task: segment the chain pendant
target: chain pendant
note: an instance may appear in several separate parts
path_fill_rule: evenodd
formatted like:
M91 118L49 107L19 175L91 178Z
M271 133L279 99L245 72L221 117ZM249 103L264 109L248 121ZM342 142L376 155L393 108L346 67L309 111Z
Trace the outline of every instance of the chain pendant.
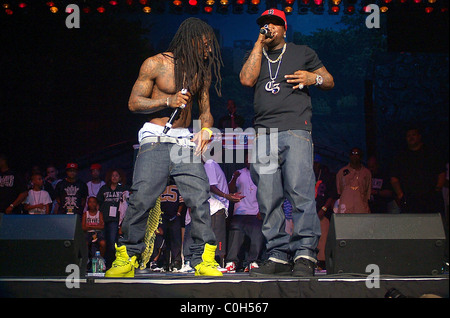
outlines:
M280 86L279 88L280 83L275 83L274 80L270 80L272 81L268 81L265 86L265 90L272 93L273 94L277 94L280 90Z

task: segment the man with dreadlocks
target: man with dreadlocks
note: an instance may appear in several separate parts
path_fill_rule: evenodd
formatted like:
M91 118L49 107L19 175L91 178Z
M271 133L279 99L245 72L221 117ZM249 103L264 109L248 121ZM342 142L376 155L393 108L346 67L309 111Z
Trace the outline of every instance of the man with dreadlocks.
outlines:
M169 176L173 178L187 206L191 208L192 225L191 232L193 243L191 247L192 254L191 263L195 269L195 275L206 276L221 276L214 258L216 241L211 225L209 202L209 182L201 160L192 160L193 154L202 155L212 135L213 118L210 111L209 92L213 71L216 78L216 91L220 97L220 68L222 61L217 40L212 29L209 25L197 18L189 18L181 24L166 52L151 57L144 61L137 80L133 86L129 102L129 108L133 113L149 114L149 119L138 133L140 146L134 169L132 192L122 229L124 235L116 249L116 259L111 267L106 273L106 277L134 277L134 269L138 267L137 260L146 248L145 238L147 221L152 215L157 199L166 187ZM197 97L202 130L193 136L187 128L191 123L193 97ZM165 133L164 128L174 110L182 106L179 117L173 121L171 128ZM173 154L177 155L177 160L170 160Z

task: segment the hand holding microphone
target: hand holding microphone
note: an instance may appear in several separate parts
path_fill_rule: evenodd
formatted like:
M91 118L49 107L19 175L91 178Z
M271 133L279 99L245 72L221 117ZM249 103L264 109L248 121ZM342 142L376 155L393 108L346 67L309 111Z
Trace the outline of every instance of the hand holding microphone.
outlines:
M175 101L171 100L170 100L169 96L166 100L166 105L169 107L176 107L172 113L169 119L164 128L163 133L166 134L171 128L173 124L173 123L178 117L181 110L185 108L187 103L188 102L190 98L190 94L189 94L187 89L183 88L182 90L175 95ZM175 105L172 104L175 103Z
M260 30L260 34L261 34L265 35L266 38L273 38L273 35L270 31L267 24L265 25Z

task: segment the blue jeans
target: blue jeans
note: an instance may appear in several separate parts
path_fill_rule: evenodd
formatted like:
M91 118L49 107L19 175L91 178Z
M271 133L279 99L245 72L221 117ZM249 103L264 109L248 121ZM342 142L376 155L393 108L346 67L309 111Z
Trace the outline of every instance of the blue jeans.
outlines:
M216 240L212 230L209 203L209 182L203 165L197 156L194 161L194 148L183 148L175 144L167 143L146 143L141 146L136 159L133 177L133 183L127 211L122 225L123 237L120 241L120 245L126 245L129 256L140 254L145 250L144 239L149 210L154 207L157 199L167 186L169 176L172 176L186 205L191 208L192 229L191 233L193 241L191 248L192 255L191 263L194 267L202 261L201 257L206 243L215 245Z
M295 261L300 256L315 260L317 255L317 246L321 233L319 219L316 212L315 199L315 177L313 169L313 144L310 131L301 130L289 130L267 134L261 134L255 138L251 169L252 178L257 187L257 195L260 211L264 218L262 231L267 241L267 255L274 261L289 262L291 255ZM294 227L292 237L285 230L285 215L281 205L286 197L293 206L293 219Z

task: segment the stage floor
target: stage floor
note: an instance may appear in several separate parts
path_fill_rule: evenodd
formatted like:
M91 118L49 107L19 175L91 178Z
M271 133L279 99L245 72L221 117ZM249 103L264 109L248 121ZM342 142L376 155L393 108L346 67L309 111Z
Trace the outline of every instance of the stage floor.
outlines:
M380 276L378 286L373 279L365 275L351 275L347 274L331 275L318 275L306 278L279 277L252 278L246 273L225 274L221 277L216 278L206 277L196 277L192 274L174 273L152 273L138 274L133 278L109 278L92 276L88 275L83 278L73 280L65 277L22 277L0 278L0 297L7 298L73 298L204 298L261 298L265 299L270 298L384 298L387 291L394 287L407 297L418 298L425 294L432 294L445 298L449 297L449 275L403 277L399 276Z

